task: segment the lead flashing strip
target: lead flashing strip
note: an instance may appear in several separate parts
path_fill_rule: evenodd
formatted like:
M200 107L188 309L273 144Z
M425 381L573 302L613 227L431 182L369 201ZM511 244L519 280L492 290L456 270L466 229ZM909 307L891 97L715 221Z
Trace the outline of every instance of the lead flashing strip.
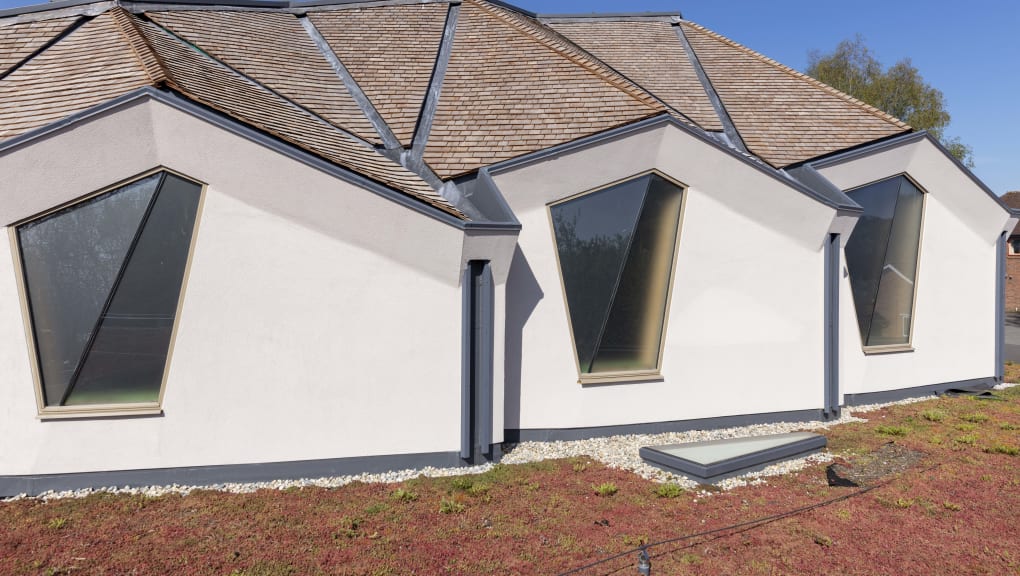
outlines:
M79 17L68 25L56 35L55 35L34 51L5 71L0 70L0 81L12 74L40 54L71 34L92 18Z
M415 129L409 154L409 161L413 166L421 163L431 130L435 114L441 94L441 90L449 62L460 9L460 1L450 4L442 38L424 102Z
M384 144L387 149L400 149L402 145L347 69L308 17L302 15L297 18L308 35L341 80L354 100L379 134Z
M238 482L265 482L277 480L295 480L305 478L322 478L430 467L451 468L462 466L458 452L433 452L427 453L401 454L262 463L199 466L74 473L0 476L0 498L24 494L35 496L45 492L130 486L136 487L173 485L202 486Z
M796 180L786 177L780 172L757 161L752 157L723 144L704 131L688 125L665 113L628 124L586 137L497 163L488 167L489 174L494 176L507 171L550 159L560 155L570 153L600 144L611 139L623 137L645 130L657 128L664 125L670 125L680 129L688 134L736 159L762 173L796 190L826 206L836 209L838 213L851 212L830 199Z
M688 41L682 27L679 22L672 22L683 48L695 70L698 78L723 125L725 135L736 148L744 153L749 153L731 118L703 68L697 55Z

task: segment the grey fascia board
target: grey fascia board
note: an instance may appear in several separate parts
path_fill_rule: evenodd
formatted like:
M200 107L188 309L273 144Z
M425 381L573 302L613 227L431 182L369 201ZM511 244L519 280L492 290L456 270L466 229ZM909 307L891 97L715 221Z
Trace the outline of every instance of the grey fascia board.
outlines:
M685 473L691 473L699 480L712 481L726 475L785 459L818 451L826 446L828 440L820 434L797 441L706 465L660 451L652 447L640 447L639 456L644 460Z
M541 441L569 441L630 434L655 434L696 430L708 430L760 424L823 421L827 419L822 409L791 411L714 417L685 420L667 421L617 425L569 428L529 429L506 429L504 437L506 442Z
M758 162L723 144L706 132L685 124L665 113L572 141L497 163L488 167L489 174L493 175L539 162L557 156L597 145L606 141L667 124L678 128L718 150L734 158L764 174L794 189L824 205L839 211L841 207L830 199L799 182L783 175L779 170Z
M264 146L295 160L349 183L379 195L424 215L460 229L466 229L468 222L386 186L350 170L320 158L293 145L240 123L204 106L170 92L161 91L151 87L144 87L82 112L4 142L0 143L0 155L9 150L142 98L149 98L208 122L222 129Z
M289 8L292 4L287 0L168 0L164 1L160 0L145 0L141 2L133 2L130 0L119 0L123 5L138 4L144 4L152 6L158 6L164 4L169 5L192 6L214 6L228 8L238 7L275 9L284 8Z
M876 154L888 150L927 139L950 160L976 185L1005 210L1013 216L1020 216L1020 210L1011 208L1004 203L999 196L984 183L967 167L949 152L939 141L926 131L918 131L898 136L872 144L812 161L805 163L817 169L823 168Z
M50 491L59 491L130 486L134 487L178 485L202 487L235 482L260 482L331 477L429 467L450 468L462 466L458 451L383 455L313 460L261 463L217 465L54 474L12 475L0 476L0 498L16 496L20 494L37 495Z
M65 8L77 7L92 4L96 4L109 5L106 7L111 7L116 4L113 2L98 0L59 0L59 1L40 4L36 4L0 10L0 18L50 11L54 11Z
M981 387L989 389L997 384L995 376L982 378L920 386L893 390L859 393L844 393L844 406L851 406L890 402L913 398L937 395L952 388Z
M409 5L430 4L459 4L461 0L312 0L308 1L291 1L290 6L292 9L299 10L310 8L325 10L332 8L344 8L375 7Z

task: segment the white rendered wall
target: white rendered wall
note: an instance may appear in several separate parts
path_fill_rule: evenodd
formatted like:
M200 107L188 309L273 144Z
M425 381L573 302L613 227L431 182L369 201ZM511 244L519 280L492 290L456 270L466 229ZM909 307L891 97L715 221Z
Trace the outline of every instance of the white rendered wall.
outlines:
M840 288L840 371L841 389L844 394L886 391L990 377L995 374L996 264L996 243L1001 232L1007 228L1011 216L929 141L923 140L818 170L839 188L846 190L903 173L909 174L926 192L913 324L913 351L864 355L849 278L845 273Z
M46 421L38 420L28 353L7 234L0 239L0 439L0 474L31 474L282 461L406 453L449 452L460 447L461 261L465 251L463 232L154 101L140 102L0 156L0 174L18 174L17 187L6 186L1 216L5 225L161 164L208 184L167 383L162 417Z
M507 286L506 427L532 429L606 426L822 408L823 400L823 243L835 212L754 168L670 125L645 131L495 175L494 179L523 226ZM639 174L653 168L687 186L674 289L667 321L661 381L581 386L578 376L547 205L565 197Z

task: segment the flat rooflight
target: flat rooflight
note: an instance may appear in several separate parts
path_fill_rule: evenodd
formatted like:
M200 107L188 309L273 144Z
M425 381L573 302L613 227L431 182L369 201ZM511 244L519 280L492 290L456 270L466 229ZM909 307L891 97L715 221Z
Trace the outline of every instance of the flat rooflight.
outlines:
M778 461L803 456L820 450L828 444L826 438L819 434L808 432L789 433L646 447L640 448L639 455L646 461L655 466L674 472L680 473L698 482L711 483L736 475L756 470Z

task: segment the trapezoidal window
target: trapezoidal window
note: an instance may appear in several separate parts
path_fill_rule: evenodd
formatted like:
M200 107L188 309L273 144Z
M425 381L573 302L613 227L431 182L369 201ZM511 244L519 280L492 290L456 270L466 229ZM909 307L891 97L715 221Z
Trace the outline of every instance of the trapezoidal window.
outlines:
M865 347L880 351L882 347L904 348L910 345L924 197L923 192L906 176L898 176L846 192L850 197L865 209L848 241L845 250L848 270L862 341Z
M629 375L653 374L659 370L666 311L668 305L681 212L682 188L657 174L651 173L557 203L550 207L560 267L578 365L582 382Z
M33 334L41 391L42 407L90 407L125 404L158 406L202 190L201 186L163 170L16 226L16 234Z

